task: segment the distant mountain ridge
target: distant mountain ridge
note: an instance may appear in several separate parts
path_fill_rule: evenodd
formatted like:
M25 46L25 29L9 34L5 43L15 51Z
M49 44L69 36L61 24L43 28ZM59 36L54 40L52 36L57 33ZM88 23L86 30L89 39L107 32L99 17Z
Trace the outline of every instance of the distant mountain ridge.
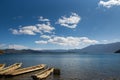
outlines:
M60 52L58 53L67 52L67 50L37 50L25 49L21 50L11 49L6 49L2 51L5 53L49 53L47 52L52 53L57 53Z
M74 53L72 52L77 53L113 53L120 49L120 42L116 42L116 43L105 44L101 44L91 45L82 49L78 49L66 50L36 50L26 49L28 50L24 49L22 50L8 49L3 50L5 54L6 53Z
M109 53L113 53L117 50L120 49L120 42L115 43L105 44L92 45L82 49L82 51L95 52L102 52Z
M116 51L114 52L116 53L120 53L120 49Z
M116 43L105 44L101 44L91 45L82 49L81 49L71 50L75 52L86 53L113 53L118 50L120 49L120 42L116 42Z
M7 49L3 50L4 52L5 53L41 53L41 51L34 50L28 49L19 50L13 49Z

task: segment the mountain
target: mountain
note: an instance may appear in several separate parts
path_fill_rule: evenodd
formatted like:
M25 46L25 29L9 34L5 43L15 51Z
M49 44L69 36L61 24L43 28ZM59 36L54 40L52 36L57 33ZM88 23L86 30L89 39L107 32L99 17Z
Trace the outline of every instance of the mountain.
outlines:
M7 49L3 50L4 52L5 53L64 53L68 51L66 50L37 50L25 49L21 50L11 49Z
M72 52L77 53L113 53L120 49L120 42L116 42L116 43L105 44L101 44L91 45L82 49L78 49L68 50L35 50L27 49L19 50L11 49L7 49L3 50L5 54L6 53L74 53Z
M34 50L28 49L19 50L11 49L7 49L3 50L4 52L5 53L41 53L41 51Z
M114 52L116 53L120 53L120 49L116 51Z
M116 42L116 43L105 44L101 44L91 45L82 49L70 50L74 52L87 53L113 53L118 50L120 49L120 42Z

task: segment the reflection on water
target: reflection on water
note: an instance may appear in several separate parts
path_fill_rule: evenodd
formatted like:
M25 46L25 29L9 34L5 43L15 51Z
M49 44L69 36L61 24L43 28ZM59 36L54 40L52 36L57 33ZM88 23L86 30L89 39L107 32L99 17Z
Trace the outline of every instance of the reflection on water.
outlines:
M113 78L120 80L120 55L118 54L91 54L93 55L85 54L77 54L73 53L69 54L59 54L55 53L57 54L10 54L12 55L8 54L0 55L0 63L6 63L8 65L18 62L22 62L23 64L22 68L23 67L26 67L41 64L46 64L50 67L60 68L61 71L61 75L59 76L51 76L46 79L47 80L113 80ZM40 71L36 71L36 72L29 73L13 77L7 78L4 77L0 78L0 80L33 80L30 76Z

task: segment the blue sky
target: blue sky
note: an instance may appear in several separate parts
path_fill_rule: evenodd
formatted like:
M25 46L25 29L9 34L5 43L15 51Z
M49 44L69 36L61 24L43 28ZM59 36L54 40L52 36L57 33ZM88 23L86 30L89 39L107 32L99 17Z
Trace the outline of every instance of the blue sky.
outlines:
M0 37L1 35L0 42L0 47L1 49L5 48L24 49L40 49L70 49L81 48L94 44L102 44L115 42L119 42L120 40L120 36L119 38L120 32L120 15L119 17L120 9L120 0L62 0L12 0L0 0Z

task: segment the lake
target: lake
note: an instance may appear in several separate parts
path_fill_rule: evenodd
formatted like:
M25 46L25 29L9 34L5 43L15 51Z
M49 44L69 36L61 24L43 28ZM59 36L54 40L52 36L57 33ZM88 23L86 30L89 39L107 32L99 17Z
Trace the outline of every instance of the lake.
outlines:
M59 76L50 76L45 80L113 80L115 78L116 80L120 80L120 54L112 54L114 53L106 54L88 54L70 53L51 53L43 53L41 54L6 54L0 55L0 63L4 63L8 66L12 64L17 62L21 62L23 63L22 67L26 67L41 64L47 64L48 67L52 67L59 68L61 71L61 75ZM17 76L9 78L1 77L0 80L33 80L30 76L35 73L40 71L35 71L37 72L34 72Z

